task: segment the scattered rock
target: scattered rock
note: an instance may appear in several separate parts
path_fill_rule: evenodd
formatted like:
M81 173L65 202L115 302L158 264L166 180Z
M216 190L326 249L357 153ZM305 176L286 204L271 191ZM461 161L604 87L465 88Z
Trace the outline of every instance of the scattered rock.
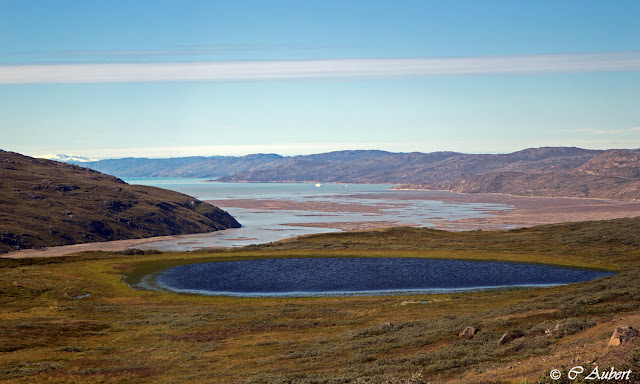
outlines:
M428 300L424 301L418 300L414 300L410 301L404 301L398 304L401 306L403 306L411 304L428 304L429 302ZM433 301L435 302L436 300L434 299Z
M524 335L521 331L517 330L510 330L503 334L499 340L500 345L501 344L505 344L519 338L523 337Z
M563 327L562 323L558 322L553 328L546 329L545 331L545 335L548 337L550 337L554 335L560 331Z
M82 299L91 296L91 294L89 293L76 293L72 294L67 294L67 296L73 299Z
M458 336L458 337L463 338L463 337L468 338L473 338L473 336L477 333L477 329L475 327L471 326L467 326L467 327L462 330L462 331Z
M614 331L611 337L608 345L609 347L616 346L629 341L634 338L640 337L640 331L629 326L621 325L623 326L617 326Z

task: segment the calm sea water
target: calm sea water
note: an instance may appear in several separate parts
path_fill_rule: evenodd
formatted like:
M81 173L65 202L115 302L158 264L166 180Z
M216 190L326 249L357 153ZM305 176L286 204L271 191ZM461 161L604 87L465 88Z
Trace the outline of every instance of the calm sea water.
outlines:
M511 287L551 286L591 280L611 275L607 272L556 267L536 264L409 258L285 258L190 264L170 268L155 278L158 286L171 291L212 295L249 296L314 296L437 293L459 290L470 290Z
M301 226L295 224L308 223L374 223L378 222L382 225L389 222L397 226L407 225L416 226L433 227L438 220L455 220L491 216L497 211L514 209L510 205L475 203L456 203L420 199L434 192L426 191L404 191L388 190L393 185L333 184L324 184L320 187L307 183L229 183L207 182L201 179L173 178L126 178L125 181L131 184L149 185L174 190L204 200L216 200L219 207L229 212L244 226L240 228L204 234L178 236L176 240L153 242L138 246L143 249L157 249L167 251L176 251L212 247L231 247L270 242L307 234L340 231L336 227L326 228ZM303 210L271 210L238 208L224 205L224 201L232 199L280 200L298 202L323 202L365 205L381 211L377 212L359 212L347 209L333 212L322 212Z

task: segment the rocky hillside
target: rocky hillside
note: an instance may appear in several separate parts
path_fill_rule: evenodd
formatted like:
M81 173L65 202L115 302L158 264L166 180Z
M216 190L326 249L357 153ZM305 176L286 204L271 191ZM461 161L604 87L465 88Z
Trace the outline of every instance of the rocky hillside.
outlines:
M391 183L414 184L454 180L464 177L499 171L520 172L555 172L572 169L581 165L602 152L577 148L534 148L507 154L465 154L453 152L413 153L393 153L383 157L347 159L339 162L323 161L311 161L308 156L301 156L286 164L243 172L220 178L219 181L243 182L326 182L353 183Z
M0 253L21 249L90 242L139 238L155 236L206 232L241 226L238 222L225 211L184 194L153 187L129 185L117 178L74 165L42 159L37 159L10 152L0 151Z
M241 157L181 158L171 159L118 159L87 163L89 167L121 177L142 176L190 177L215 177L222 182L313 182L400 184L399 189L427 189L448 190L465 193L504 193L529 196L560 196L606 198L626 200L640 198L640 150L590 150L572 147L543 147L527 149L507 154L466 154L453 152L413 153L396 153L381 151L341 151L302 156L284 157L277 155L252 155Z
M433 183L402 185L395 188L400 189L447 190L462 193L502 193L520 196L566 197L587 198L602 198L620 200L635 200L640 199L640 180L630 180L618 177L581 174L573 172L530 174L514 172L500 172L476 175L455 180Z
M81 163L65 161L119 177L178 177L211 178L222 177L281 167L289 167L293 165L326 164L342 163L357 160L380 159L396 155L389 152L373 150L369 151L339 151L312 155L285 157L275 154L254 154L240 157L228 156L196 157L164 158L165 159L133 158L110 159Z
M611 150L592 158L584 164L575 170L579 173L602 176L608 176L633 179L640 178L640 150Z
M569 197L590 198L603 198L621 200L635 200L640 199L640 150L611 150L597 155L575 168L563 169L542 168L526 172L502 171L484 173L443 181L399 186L398 189L418 189L447 190L463 193L504 193L522 196Z
M91 162L86 162L79 165L105 173L122 177L178 177L211 178L278 165L285 158L275 154L256 154L240 157L226 156L169 158L161 159L135 158L109 159Z
M120 177L180 177L217 178L221 181L236 182L318 182L373 183L420 183L453 180L461 177L499 171L519 171L523 172L568 170L582 165L603 152L577 148L557 147L528 149L508 154L466 154L453 152L413 153L396 153L372 150L339 151L310 155L286 157L273 154L258 154L239 157L224 156L171 158L163 159L134 158L112 159L83 163L82 166Z

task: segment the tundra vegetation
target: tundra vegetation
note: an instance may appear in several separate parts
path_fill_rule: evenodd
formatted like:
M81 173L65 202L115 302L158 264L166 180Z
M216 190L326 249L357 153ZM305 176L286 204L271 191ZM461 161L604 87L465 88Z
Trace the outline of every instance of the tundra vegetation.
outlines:
M237 228L241 225L225 211L181 193L153 187L130 185L115 177L77 166L43 159L34 158L0 150L0 254L17 250L59 245L141 238L157 236L208 232L229 228Z
M65 257L32 259L0 259L0 380L7 383L201 383L466 383L555 382L548 377L551 369L567 370L581 364L588 373L594 368L633 371L630 383L639 380L640 342L637 337L616 347L606 347L616 325L640 327L640 218L549 225L503 231L446 232L421 228L398 228L374 231L324 234L238 249L174 253L131 251L118 253L90 252ZM553 287L429 295L352 297L277 298L241 298L189 295L134 289L124 282L134 284L147 274L184 263L254 258L301 257L428 257L482 260L505 260L613 270L616 275L589 282ZM458 336L469 325L477 329L474 335Z

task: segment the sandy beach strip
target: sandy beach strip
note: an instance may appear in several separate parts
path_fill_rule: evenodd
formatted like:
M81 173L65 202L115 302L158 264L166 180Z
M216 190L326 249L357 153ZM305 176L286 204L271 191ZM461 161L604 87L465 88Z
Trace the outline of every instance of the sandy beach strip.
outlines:
M54 257L63 256L88 251L113 251L111 252L123 251L129 248L134 248L139 245L157 241L178 239L174 236L160 236L145 238L109 241L57 246L38 249L27 249L1 254L0 257L7 258L31 258Z

